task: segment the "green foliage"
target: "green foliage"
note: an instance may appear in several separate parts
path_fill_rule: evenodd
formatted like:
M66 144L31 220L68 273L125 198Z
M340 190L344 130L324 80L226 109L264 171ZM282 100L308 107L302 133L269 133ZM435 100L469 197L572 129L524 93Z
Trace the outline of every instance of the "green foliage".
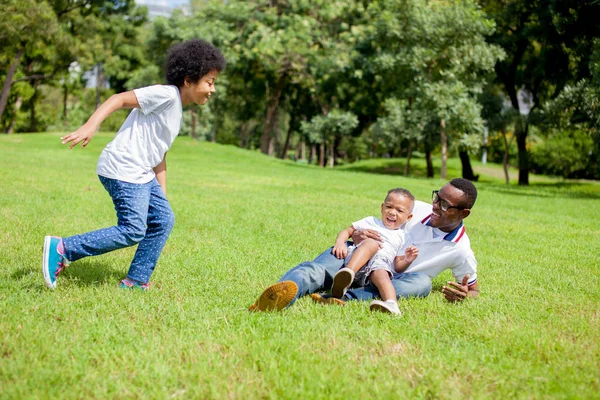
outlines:
M586 177L586 171L585 170L588 165L591 154L594 148L594 144L592 139L588 133L577 130L563 132L559 131L551 134L547 140L533 146L531 151L532 157L532 169L537 173L541 173L560 176L567 178Z
M312 142L319 143L330 143L337 137L341 137L350 134L358 124L358 121L356 116L350 112L345 112L335 108L325 115L318 115L312 118L310 122L302 122L301 129L305 135L309 137Z

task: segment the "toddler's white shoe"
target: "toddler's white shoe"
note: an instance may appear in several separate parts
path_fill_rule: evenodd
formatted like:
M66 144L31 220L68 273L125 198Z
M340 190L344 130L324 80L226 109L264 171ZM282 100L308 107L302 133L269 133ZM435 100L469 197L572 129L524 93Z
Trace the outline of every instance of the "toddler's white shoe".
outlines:
M399 316L403 315L402 314L396 301L392 300L385 301L377 300L373 300L370 304L370 311L379 311Z

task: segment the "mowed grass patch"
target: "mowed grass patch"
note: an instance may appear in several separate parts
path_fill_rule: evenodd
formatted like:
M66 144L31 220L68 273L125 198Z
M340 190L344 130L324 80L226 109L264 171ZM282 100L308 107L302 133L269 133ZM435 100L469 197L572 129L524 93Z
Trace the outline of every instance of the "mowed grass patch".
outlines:
M600 231L598 218L600 187L594 183L537 181L530 187L507 186L482 176L477 204L465 224L479 263L480 299L457 305L445 302L439 288L452 277L448 271L434 280L434 291L427 299L400 301L405 317L397 318L371 313L366 302L354 302L343 308L325 308L303 298L285 312L253 314L245 311L265 287L276 282L286 270L332 246L338 231L364 216L377 214L387 189L404 186L425 202L444 181L318 168L282 161L233 147L178 138L168 156L168 196L176 215L175 227L152 278L155 286L146 293L119 290L118 283L126 273L135 249L126 249L75 262L59 277L57 291L46 290L40 268L43 235L67 236L112 225L115 221L113 206L94 172L99 153L113 135L99 134L86 149L66 149L55 134L0 136L0 306L0 398L397 398L595 398L600 391L599 275Z

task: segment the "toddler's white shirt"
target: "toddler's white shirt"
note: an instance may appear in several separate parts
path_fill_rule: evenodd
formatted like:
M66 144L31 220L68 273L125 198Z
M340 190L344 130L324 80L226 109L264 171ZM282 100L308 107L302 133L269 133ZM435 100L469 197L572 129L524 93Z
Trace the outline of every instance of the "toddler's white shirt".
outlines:
M356 230L369 229L376 230L380 235L383 241L382 247L377 254L384 256L385 260L389 263L393 262L394 258L398 255L404 256L406 248L411 244L411 237L402 227L398 229L390 229L385 226L381 220L373 216L369 216L358 221L352 223L352 225Z
M153 169L163 160L165 155L178 135L182 122L182 105L178 87L169 85L156 85L133 90L141 107L132 110L114 138L103 150L98 162L96 171L98 175L131 183L142 184L151 181L155 176Z

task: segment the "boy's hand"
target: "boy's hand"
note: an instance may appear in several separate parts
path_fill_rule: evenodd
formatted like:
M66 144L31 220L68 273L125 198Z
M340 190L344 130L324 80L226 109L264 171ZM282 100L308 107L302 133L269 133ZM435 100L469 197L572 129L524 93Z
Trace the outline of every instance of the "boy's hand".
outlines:
M336 258L341 259L346 258L348 251L345 243L341 245L336 244L333 248L332 253Z
M411 263L417 258L419 251L414 245L412 245L408 247L405 252L405 260L410 263Z
M85 124L75 131L65 136L61 137L62 144L66 144L70 143L69 148L71 149L79 143L82 142L81 147L83 148L89 143L96 132L96 128L87 126L87 124Z

